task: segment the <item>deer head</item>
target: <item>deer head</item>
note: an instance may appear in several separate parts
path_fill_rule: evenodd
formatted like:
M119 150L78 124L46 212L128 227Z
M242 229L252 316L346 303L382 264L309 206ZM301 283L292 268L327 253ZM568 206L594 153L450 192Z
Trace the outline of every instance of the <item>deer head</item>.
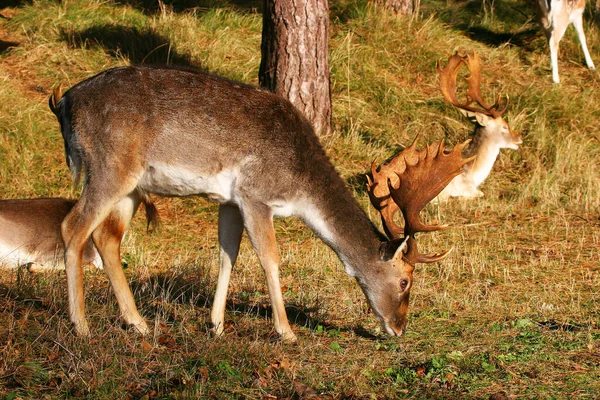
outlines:
M481 67L480 58L476 52L472 56L455 53L448 61L445 67L441 68L438 61L437 69L440 77L440 89L446 101L457 107L466 116L480 127L489 132L493 132L494 138L500 148L506 148L517 149L522 140L519 134L511 130L509 126L502 117L509 104L508 96L504 107L500 110L500 94L494 104L490 106L483 99L481 93ZM470 77L464 77L468 84L466 96L466 102L462 103L458 100L456 94L458 73L462 65L466 65L470 73ZM477 106L472 105L475 101Z
M402 239L402 245L398 247L392 258L396 267L401 269L400 294L393 299L388 301L387 312L396 316L386 319L379 316L389 333L403 333L406 325L410 291L412 286L415 263L432 263L444 259L452 249L441 253L431 254L423 254L418 251L415 234L419 232L426 232L444 229L448 225L427 225L420 220L419 213L430 201L438 195L453 178L462 172L462 166L471 160L471 158L462 158L462 151L469 141L462 143L449 152L445 152L443 141L436 142L421 150L417 149L418 136L412 144L388 162L377 168L374 161L371 167L371 176L367 176L367 190L373 206L380 212L384 229L390 240L389 245ZM394 222L394 215L400 210L404 218L404 228Z

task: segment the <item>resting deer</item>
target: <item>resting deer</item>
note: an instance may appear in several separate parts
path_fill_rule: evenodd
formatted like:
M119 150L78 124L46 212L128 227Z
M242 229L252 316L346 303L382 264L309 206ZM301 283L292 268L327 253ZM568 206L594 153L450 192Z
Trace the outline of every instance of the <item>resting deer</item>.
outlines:
M534 0L536 10L537 18L548 39L550 50L552 74L554 83L560 83L558 68L558 58L559 44L568 26L571 24L575 27L585 58L587 66L593 70L595 67L587 47L585 35L583 28L583 14L586 4L586 0Z
M142 194L153 193L165 196L202 195L219 203L218 235L220 250L219 274L211 315L214 334L223 334L225 306L230 275L238 254L242 233L245 228L265 273L272 306L275 330L283 340L292 341L296 338L287 319L278 276L279 260L272 217L295 215L304 221L340 258L348 274L356 278L376 316L389 335L401 335L405 328L413 266L404 260L404 251L416 253L413 239L396 239L389 241L376 229L331 164L309 122L286 100L272 93L197 71L156 67L123 67L105 71L74 86L61 97L56 90L49 103L60 121L68 164L76 182L85 166L85 178L81 198L62 224L62 233L66 246L65 257L70 317L78 334L87 336L89 329L85 315L81 255L85 243L91 235L101 255L124 321L144 334L149 332L148 325L139 313L119 262L119 239L129 223ZM401 188L411 187L410 195L402 197L414 218L420 206L435 196L423 174L438 174L441 181L450 181L464 163L460 154L427 157L436 166L439 159L453 161L443 163L444 168L423 172L421 166L406 170L406 183Z
M0 200L0 264L4 267L26 267L30 270L35 270L64 267L64 248L61 236L60 227L65 216L70 212L76 201L62 198L43 198L39 199L24 199ZM85 243L83 254L83 263L92 265L98 268L102 268L102 262L91 239Z
M442 200L452 197L479 197L484 194L477 188L489 175L501 148L507 148L517 150L522 141L521 136L512 130L501 116L508 106L508 100L504 109L499 110L499 98L493 106L488 106L482 99L480 87L481 80L480 71L481 67L478 54L462 56L457 53L450 57L447 64L443 69L438 64L438 70L440 77L440 89L445 99L459 109L475 126L471 142L462 154L466 157L477 156L473 160L463 166L464 173L455 177L439 195L438 199ZM466 79L468 83L467 102L462 104L456 97L457 77L462 64L466 64L470 72L470 76ZM471 106L474 100L478 104L479 108Z
M38 199L22 199L0 200L0 265L4 267L25 267L31 271L56 268L64 268L64 247L61 235L61 223L77 201L60 198L40 198ZM85 243L82 255L82 264L89 264L98 268L103 268L102 261L91 239ZM153 204L144 198L148 225L157 223L157 213Z

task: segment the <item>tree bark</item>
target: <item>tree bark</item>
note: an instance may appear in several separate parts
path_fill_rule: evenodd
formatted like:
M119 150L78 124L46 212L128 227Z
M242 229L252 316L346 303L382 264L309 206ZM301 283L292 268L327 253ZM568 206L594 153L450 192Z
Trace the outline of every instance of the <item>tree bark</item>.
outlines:
M382 5L386 8L392 10L396 14L400 14L409 15L413 13L414 7L413 0L376 0L376 2Z
M331 134L331 99L328 49L329 27L328 0L265 0L261 49L262 55L259 77L260 85L290 100L308 119L313 125L318 136Z

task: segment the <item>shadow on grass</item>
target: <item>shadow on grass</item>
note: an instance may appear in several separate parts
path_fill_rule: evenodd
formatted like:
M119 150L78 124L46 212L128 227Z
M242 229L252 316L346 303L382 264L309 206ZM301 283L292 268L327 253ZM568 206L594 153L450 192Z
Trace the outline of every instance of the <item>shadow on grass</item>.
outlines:
M100 47L114 57L125 57L133 64L168 64L205 69L204 67L187 55L181 54L174 50L170 41L149 28L139 29L135 27L116 25L101 25L91 27L81 31L61 31L61 39L65 41L73 48L89 48Z
M515 45L529 51L533 50L532 44L541 34L540 30L533 28L514 33L512 32L495 32L487 28L479 26L464 28L464 31L471 39L492 47L498 47L507 44Z
M2 54L6 52L11 48L16 47L20 44L16 42L6 41L0 40L0 54Z
M27 5L31 5L33 2L33 0L2 0L2 2L0 2L0 8L17 7L22 7Z
M151 0L119 0L118 3L130 6L150 15L160 12L164 9L172 10L174 12L182 12L192 10L201 10L221 8L230 8L247 12L251 12L262 13L264 2L263 0L165 0L161 1Z
M214 294L214 287L210 283L208 277L196 275L190 272L176 274L164 273L142 280L135 280L129 283L139 304L144 304L146 311L150 311L149 318L153 319L159 314L169 322L176 322L169 312L165 316L165 303L174 304L188 304L196 307L211 308ZM318 306L309 306L287 302L286 307L286 313L291 324L304 327L313 330L320 329L324 331L353 332L358 336L369 339L378 339L362 327L350 327L338 326L327 322L321 318ZM249 318L272 319L272 310L270 304L229 299L226 308L228 313L241 314ZM207 331L212 327L207 323L205 327Z

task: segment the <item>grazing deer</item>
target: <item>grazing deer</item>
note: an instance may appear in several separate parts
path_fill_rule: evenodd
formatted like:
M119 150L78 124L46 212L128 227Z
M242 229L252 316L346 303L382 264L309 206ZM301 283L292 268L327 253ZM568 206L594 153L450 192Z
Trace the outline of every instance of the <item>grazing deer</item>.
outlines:
M61 223L77 201L60 198L40 198L38 199L22 199L0 200L0 266L7 267L25 267L31 271L56 268L64 268L64 247L61 235ZM99 269L103 267L102 261L91 239L85 243L82 255L82 263L92 265ZM148 225L157 223L157 213L153 204L144 198Z
M481 80L480 71L480 60L477 54L462 56L457 53L450 57L447 64L443 69L438 64L438 70L440 77L440 89L445 99L459 109L475 126L471 141L462 154L466 157L477 157L463 166L464 173L455 177L439 195L437 199L442 200L452 197L479 197L484 194L477 188L489 175L501 148L507 148L517 150L522 141L521 136L512 130L501 116L508 106L508 100L504 109L499 110L499 98L493 106L488 106L482 99L480 87ZM466 64L470 72L470 76L466 79L468 83L467 102L462 104L456 97L457 77L462 64ZM480 108L470 106L474 100Z
M560 83L558 68L558 56L559 44L568 26L571 24L575 27L585 58L587 66L593 70L595 67L587 47L585 35L583 28L583 14L586 4L586 0L534 0L536 10L537 18L548 39L550 50L552 74L554 83Z
M68 164L76 182L84 167L85 181L80 200L62 223L62 233L66 246L65 255L70 317L78 334L87 335L90 331L85 317L81 252L91 234L104 262L104 267L117 299L123 320L143 334L150 332L148 326L139 313L119 262L119 242L140 200L140 194L153 193L165 196L202 195L219 203L218 235L220 250L219 274L211 315L214 334L223 333L225 306L231 271L238 254L242 233L245 228L265 274L272 305L275 330L286 342L296 339L287 319L278 276L279 260L272 217L294 215L302 219L340 258L348 274L356 278L376 316L390 336L404 333L413 266L404 261L404 251L415 252L414 239L387 240L372 224L330 162L310 124L288 101L272 93L197 71L160 67L123 67L105 71L74 86L62 96L57 89L50 99L50 106L60 121ZM437 174L442 182L459 173L464 162L460 154L427 156L429 164L407 169L404 188L412 184L410 195L401 197L414 216L436 193L427 187L431 182L422 179L422 174ZM439 165L438 160L453 160L443 168L422 172L430 164Z

